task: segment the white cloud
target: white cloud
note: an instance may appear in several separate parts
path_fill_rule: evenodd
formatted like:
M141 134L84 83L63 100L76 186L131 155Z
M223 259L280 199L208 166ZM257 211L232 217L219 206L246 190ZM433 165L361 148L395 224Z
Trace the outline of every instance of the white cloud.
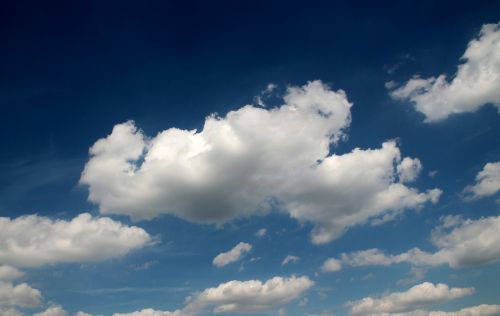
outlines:
M282 262L282 266L287 265L289 263L294 263L300 260L301 259L297 256L290 255L286 256Z
M222 267L227 265L238 261L252 249L252 245L244 242L241 242L238 244L230 250L229 251L218 254L213 260L213 264L218 267Z
M259 280L239 281L231 281L221 284L216 287L207 289L191 297L186 300L186 305L183 309L172 312L149 309L126 314L121 314L117 313L112 316L190 316L197 315L210 308L213 313L247 313L269 311L284 305L298 298L307 290L314 285L314 282L307 277L297 277L293 276L288 278L276 277L270 279L263 283Z
M417 158L413 159L408 157L405 157L397 167L397 172L401 182L410 182L416 179L420 173L422 169L422 165L419 159Z
M11 308L4 308L0 307L0 315L3 316L23 316L23 313L18 310Z
M387 266L393 264L405 262L413 265L430 266L435 266L447 264L453 268L457 268L467 266L475 266L495 262L500 260L500 220L500 216L481 218L477 220L465 220L452 216L454 217L446 217L442 219L443 224L439 226L432 232L431 241L438 249L435 253L430 253L423 251L418 248L414 248L398 255L387 255L382 251L378 249L370 249L341 255L342 263L352 266L382 265Z
M474 288L450 288L444 284L436 284L425 282L414 286L404 292L394 292L377 298L367 297L360 300L347 303L350 308L351 314L356 315L372 315L372 316L389 314L393 313L410 312L436 304L459 298L464 296L474 294Z
M126 214L135 219L148 219L164 214L172 214L192 222L221 224L235 218L267 213L273 209L280 209L299 221L311 222L314 226L311 236L314 243L319 244L336 239L349 227L365 223L370 219L400 212L405 209L421 207L426 202L436 202L441 192L437 189L422 193L403 184L398 178L397 169L402 158L399 149L394 141L385 142L380 148L363 150L358 148L347 154L337 155L330 153L330 146L345 136L345 130L351 123L350 104L343 90L333 91L320 81L313 81L301 87L290 87L284 98L285 104L279 107L268 109L247 105L222 117L208 116L201 131L190 131L170 128L149 139L131 122L116 125L110 135L97 141L90 149L91 156L79 181L89 187L89 200L98 204L102 213Z
M214 313L247 312L258 312L271 310L280 306L284 305L297 298L308 289L313 286L314 282L307 277L297 277L293 276L289 278L275 277L270 279L263 283L259 280L241 281L230 281L213 288L206 289L196 297L190 306L212 306Z
M0 307L35 307L40 305L42 297L40 291L31 287L27 284L23 283L16 285L9 282L0 282Z
M189 314L184 314L179 310L172 312L166 311L162 311L150 309L142 309L144 310L128 313L114 313L113 316L182 316L187 315Z
M332 258L328 258L323 264L321 268L321 271L324 272L334 272L339 271L342 269L342 265L340 261L336 259Z
M478 38L471 40L462 58L465 62L459 65L454 78L449 82L445 75L424 79L416 77L410 80L404 85L389 92L394 99L409 100L415 104L415 109L426 116L426 122L434 122L446 119L449 115L457 113L474 112L484 105L490 103L495 105L500 110L500 64L500 24L487 24L482 27ZM393 86L388 88L393 90Z
M52 306L46 309L45 311L33 314L33 316L69 316L69 315L61 306L55 305L57 306Z
M91 314L84 312L80 311L76 313L75 312L75 316L92 316Z
M124 255L134 249L142 247L151 242L151 238L142 228L126 226L109 218L94 218L89 214L83 213L69 221L61 220L53 220L38 215L23 216L13 219L0 217L0 262L16 266L22 266L33 267L60 262L83 262L107 259Z
M261 238L262 238L267 234L267 230L266 228L262 228L260 229L255 233L256 237Z
M473 185L467 187L464 191L467 198L472 199L480 198L494 195L495 194L500 191L500 161L498 162L488 163L484 166L483 170L478 173L476 177L476 183Z
M17 279L23 276L25 274L12 266L4 265L0 265L0 281L9 281Z
M484 304L476 306L465 308L460 310L456 312L445 312L435 311L429 312L428 316L492 316L500 314L500 305L491 305Z

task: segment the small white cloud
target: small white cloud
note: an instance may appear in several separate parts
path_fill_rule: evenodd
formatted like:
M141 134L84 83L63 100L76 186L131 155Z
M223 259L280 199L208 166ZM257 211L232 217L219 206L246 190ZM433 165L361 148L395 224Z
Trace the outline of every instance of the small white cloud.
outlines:
M323 264L321 268L321 271L325 273L330 272L334 272L339 271L343 268L342 267L341 261L338 260L333 258L328 258Z
M0 307L36 307L41 305L42 296L39 290L33 288L28 285L29 284L23 283L15 285L9 282L4 282L0 281Z
M480 198L494 195L500 191L500 161L498 162L488 163L484 166L483 170L478 173L476 177L476 184L466 187L464 191L467 199L476 199Z
M213 260L213 264L218 267L222 267L227 265L238 261L244 256L252 249L252 245L244 242L241 242L238 244L230 250L229 251L218 254Z
M122 256L133 250L149 244L152 240L148 233L136 226L126 226L119 222L105 217L96 219L87 213L83 213L69 221L61 220L52 220L46 217L34 215L24 216L13 219L0 216L0 240L9 241L0 243L0 262L18 266L32 267L61 262L84 262L102 260Z
M0 265L0 281L11 281L19 278L23 276L25 274L12 266L4 265Z
M462 58L465 62L459 66L454 78L449 82L445 75L423 79L416 77L410 80L403 86L395 89L392 83L388 88L393 99L408 100L414 103L416 110L422 113L426 116L425 122L434 122L446 119L450 115L458 113L474 112L484 105L492 103L500 110L500 54L500 24L484 24L478 38L470 41Z
M282 306L298 298L306 291L314 285L314 282L307 277L297 277L293 276L288 278L276 277L270 279L263 283L259 280L239 281L231 281L221 284L216 287L206 289L200 293L186 299L186 304L183 309L172 312L147 309L141 311L125 314L116 313L112 316L192 316L197 315L210 308L213 313L246 313L270 311Z
M409 182L413 181L417 178L420 173L422 169L422 165L419 159L417 158L413 158L405 157L400 163L397 167L397 172L401 182L406 183L404 182Z
M290 255L286 256L282 262L282 266L287 265L289 263L293 263L298 261L301 259L297 256Z
M55 305L57 306L52 306L46 309L45 311L33 314L33 316L69 316L68 312L64 310L61 306Z
M466 266L476 266L500 261L500 220L500 216L481 218L477 220L464 220L460 217L452 216L442 217L442 224L434 229L431 236L431 241L438 249L435 253L430 253L423 251L418 248L413 248L406 252L396 255L387 255L382 251L378 249L371 249L353 252L348 254L341 254L341 262L350 266L358 266L381 265L386 266L403 262L418 266L436 266L447 264L453 268L458 268Z
M351 315L364 315L381 316L389 314L410 312L436 304L463 297L474 293L474 288L450 288L445 284L434 284L429 282L425 282L415 286L404 292L398 292L387 294L378 298L366 297L360 300L346 303L350 310Z
M263 238L267 233L267 229L266 228L262 228L258 230L255 234L255 236L259 238Z

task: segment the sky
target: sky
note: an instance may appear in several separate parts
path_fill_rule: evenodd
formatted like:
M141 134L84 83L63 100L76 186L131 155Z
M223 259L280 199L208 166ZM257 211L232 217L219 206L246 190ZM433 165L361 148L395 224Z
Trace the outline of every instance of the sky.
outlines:
M47 1L3 1L0 14L0 316L168 316L241 315L468 316L500 315L500 3L492 1L385 1L381 3L357 1Z

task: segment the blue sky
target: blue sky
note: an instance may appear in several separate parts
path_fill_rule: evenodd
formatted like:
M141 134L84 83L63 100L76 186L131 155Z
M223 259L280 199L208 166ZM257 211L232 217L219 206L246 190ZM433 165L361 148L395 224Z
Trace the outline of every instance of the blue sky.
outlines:
M290 315L499 315L500 209L500 5L494 2L400 1L377 3L227 1L205 2L49 2L2 2L0 14L0 131L0 315L67 316L71 315L184 316L221 314Z

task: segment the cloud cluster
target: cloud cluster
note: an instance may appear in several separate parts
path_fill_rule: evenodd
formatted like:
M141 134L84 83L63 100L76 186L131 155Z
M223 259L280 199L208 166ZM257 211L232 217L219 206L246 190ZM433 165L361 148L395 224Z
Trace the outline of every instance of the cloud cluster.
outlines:
M190 316L197 315L210 308L213 313L237 313L241 312L248 313L269 311L284 305L297 298L314 285L314 282L307 277L297 277L293 276L288 278L278 277L271 278L264 283L258 280L240 281L231 281L221 284L216 287L206 289L200 293L187 299L186 305L183 309L170 312L150 309L124 314L116 313L112 316Z
M450 288L444 284L436 284L425 282L411 288L404 292L397 292L388 294L377 298L367 297L357 301L350 302L346 305L350 307L350 313L353 315L362 315L379 316L397 313L409 312L430 306L434 304L440 303L459 298L464 296L474 294L474 288Z
M138 227L125 225L109 218L101 218L93 217L89 214L83 213L69 221L63 220L52 220L46 217L34 215L20 217L12 219L4 217L0 217L0 262L21 267L34 267L61 262L84 262L108 259L125 255L131 250L145 246L152 240L148 233Z
M457 113L474 112L484 105L490 103L495 105L500 110L500 63L500 23L483 25L478 38L471 40L462 58L465 62L459 66L454 78L449 82L445 75L424 79L415 77L402 86L394 89L393 85L388 85L391 90L390 94L393 98L401 100L408 100L414 103L416 110L424 114L427 122L434 122L446 119L449 115Z
M0 281L0 308L7 307L35 307L40 305L42 297L40 291L31 287L27 284L23 283L15 285L10 282L6 282Z
M414 179L420 170L416 160L402 159L399 149L394 141L385 142L380 148L363 150L358 148L343 155L330 154L330 147L345 136L345 130L351 123L350 104L343 90L333 91L320 81L312 81L301 87L290 87L284 97L285 105L269 109L247 105L222 117L208 116L201 131L170 128L152 138L148 137L131 122L116 125L110 135L97 141L90 149L90 157L79 181L89 187L89 200L98 204L102 213L126 214L135 219L148 219L164 214L172 214L196 223L224 223L234 218L266 213L276 209L286 212L294 219L313 223L312 241L317 244L328 242L337 238L348 228L391 213L392 217L404 209L420 207L427 202L436 202L442 192L436 189L423 193L406 186L404 182Z
M493 195L500 191L500 160L499 162L487 163L483 168L483 170L478 173L476 177L476 183L473 185L467 187L464 191L466 198L471 199L476 199Z
M241 242L238 244L229 251L218 254L213 260L213 264L217 267L222 267L227 265L238 261L244 256L252 249L252 245L244 242Z
M432 231L431 242L439 249L433 253L423 251L418 248L414 248L406 252L396 255L386 255L382 250L376 249L363 250L341 255L341 259L342 263L352 266L358 266L381 265L386 266L398 263L409 263L413 265L430 266L435 266L447 264L453 268L458 268L466 266L475 266L495 262L500 260L500 220L500 216L482 218L475 220L463 220L462 218L454 216L442 218L442 224Z

